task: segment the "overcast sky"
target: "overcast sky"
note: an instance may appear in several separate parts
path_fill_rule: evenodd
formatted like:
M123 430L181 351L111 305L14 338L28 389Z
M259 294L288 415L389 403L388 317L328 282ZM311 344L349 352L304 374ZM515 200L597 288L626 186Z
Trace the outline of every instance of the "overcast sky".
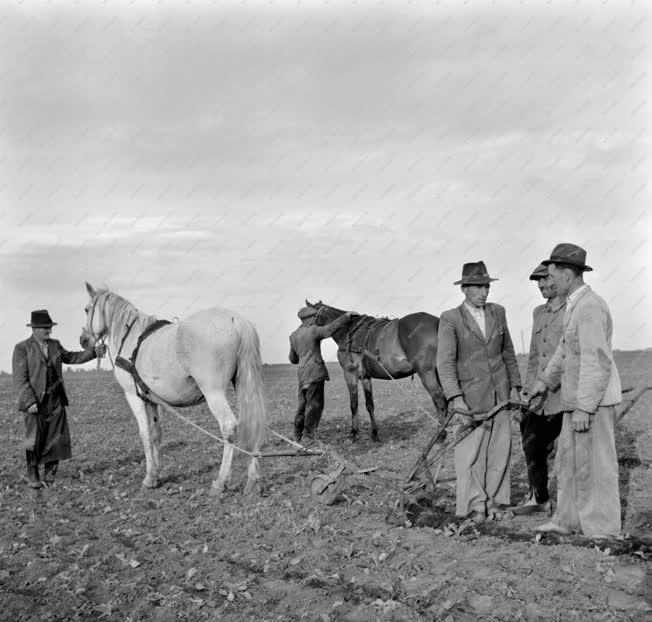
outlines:
M76 349L87 298L83 282L108 286L146 312L170 319L216 304L240 311L258 326L265 362L286 362L289 334L298 324L296 312L306 297L363 313L394 317L422 309L437 315L461 301L457 280L464 262L483 259L494 278L490 299L503 304L519 352L522 331L528 346L532 308L542 301L528 274L562 240L587 248L590 285L608 301L614 320L614 348L652 347L650 284L650 17L642 2L583 2L569 10L562 2L433 2L302 2L172 3L106 2L66 8L65 3L4 3L0 10L0 282L3 300L0 318L0 369L10 369L13 344L29 335L29 311L46 306L57 323L54 334L68 349ZM335 346L329 341L324 354L334 358Z

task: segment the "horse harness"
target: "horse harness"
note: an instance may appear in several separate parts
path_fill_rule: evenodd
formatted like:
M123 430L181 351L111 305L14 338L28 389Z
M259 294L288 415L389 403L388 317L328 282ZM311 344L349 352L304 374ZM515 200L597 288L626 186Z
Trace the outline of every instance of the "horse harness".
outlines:
M362 364L366 372L365 360L372 354L378 359L379 357L379 351L377 347L375 352L370 352L368 348L368 344L372 336L388 324L397 320L391 320L387 318L379 318L364 315L347 331L346 337L346 341L339 346L338 350L344 352L362 354Z
M144 340L159 329L166 325L171 324L169 320L157 320L147 326L143 332L139 335L136 345L129 359L126 359L120 355L123 346L136 320L134 320L131 324L127 325L127 330L121 341L115 361L116 365L130 374L134 380L137 395L140 399L149 404L156 405L156 403L149 398L151 391L142 379L136 368L136 361L139 350Z

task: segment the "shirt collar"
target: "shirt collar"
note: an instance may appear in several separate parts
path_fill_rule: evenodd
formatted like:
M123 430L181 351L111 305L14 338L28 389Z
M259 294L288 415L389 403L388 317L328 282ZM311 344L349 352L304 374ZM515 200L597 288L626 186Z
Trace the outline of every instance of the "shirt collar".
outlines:
M553 301L546 301L546 307L553 312L558 311L566 305L566 300L560 297L556 297Z
M469 304L465 299L464 304L468 311L473 315L480 315L484 314L485 310L484 307L477 307L473 305Z
M573 302L576 298L578 298L581 292L588 288L588 284L585 283L572 293L568 295L567 300L569 304Z

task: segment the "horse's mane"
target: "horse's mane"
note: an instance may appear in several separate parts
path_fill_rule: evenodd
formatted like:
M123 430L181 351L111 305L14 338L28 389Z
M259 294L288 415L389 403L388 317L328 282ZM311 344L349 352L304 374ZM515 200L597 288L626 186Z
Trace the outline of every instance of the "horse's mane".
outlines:
M99 300L100 296L104 297L103 311L106 318L110 324L110 333L115 336L127 325L135 320L144 324L148 324L156 320L156 317L145 314L141 312L130 302L107 288L96 290L96 300Z

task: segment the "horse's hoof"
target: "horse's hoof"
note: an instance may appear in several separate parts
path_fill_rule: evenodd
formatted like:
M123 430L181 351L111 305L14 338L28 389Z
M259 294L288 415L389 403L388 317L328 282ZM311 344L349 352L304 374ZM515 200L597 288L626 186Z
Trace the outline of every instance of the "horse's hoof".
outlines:
M377 430L373 430L371 433L370 437L373 442L380 442L380 439Z
M358 432L357 430L351 430L349 433L349 439L353 441L356 440Z
M209 490L209 496L216 497L220 498L224 496L227 491L227 487L226 483L222 482L214 482Z
M158 478L148 478L146 477L143 481L140 487L144 490L149 490L157 488L159 486L159 482Z
M251 480L246 483L243 491L243 495L248 497L259 496L263 496L263 486L259 480Z

